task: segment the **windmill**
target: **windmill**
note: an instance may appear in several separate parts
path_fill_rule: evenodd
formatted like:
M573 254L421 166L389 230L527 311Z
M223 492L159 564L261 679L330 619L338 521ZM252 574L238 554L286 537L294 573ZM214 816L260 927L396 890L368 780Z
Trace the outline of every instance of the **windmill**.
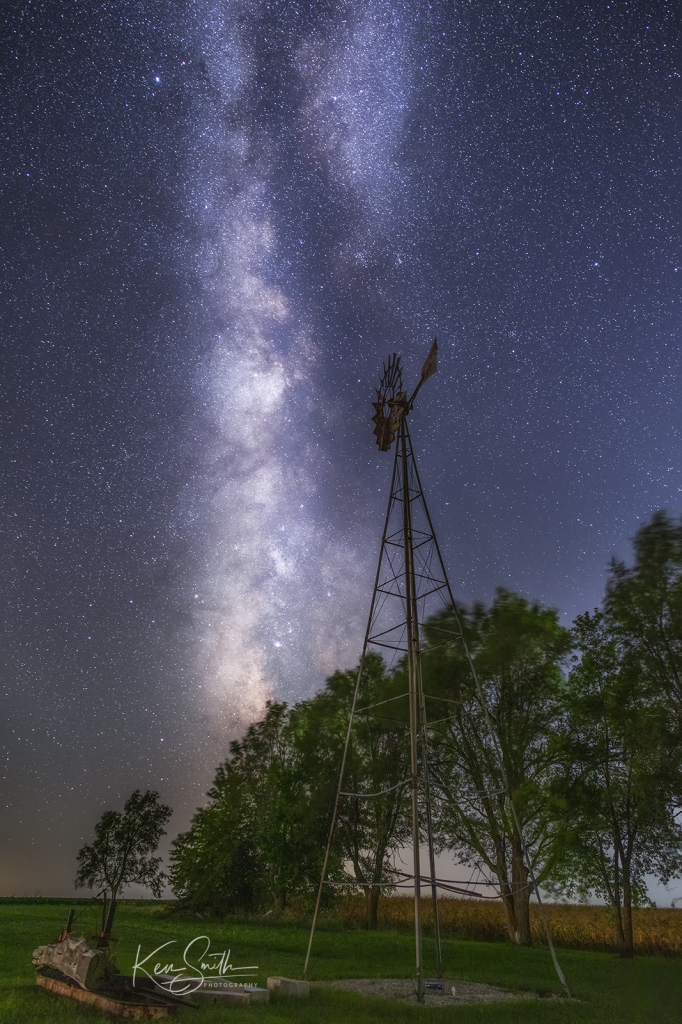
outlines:
M389 498L363 648L353 697L329 835L316 902L304 970L307 973L324 884L339 884L326 878L332 841L342 799L375 800L386 793L345 792L344 779L355 718L363 714L377 714L377 704L362 705L363 668L369 651L378 649L406 668L408 690L400 697L406 699L409 710L409 779L404 780L411 794L412 873L397 872L403 884L414 888L415 974L417 1002L424 1002L425 983L422 950L421 903L422 885L430 889L433 905L437 974L443 974L437 895L438 890L478 895L458 888L457 882L436 878L432 822L432 785L429 773L429 695L423 691L421 661L434 647L424 647L421 627L437 603L454 611L455 628L436 645L461 644L484 712L501 775L508 791L502 758L473 661L468 649L423 491L408 426L408 418L421 387L437 370L438 346L435 338L410 399L404 389L400 356L394 354L385 362L372 418L377 447L386 453L396 441ZM567 994L566 982L557 961L548 925L545 921L548 942L557 974ZM421 838L425 833L429 871L424 875L421 864ZM523 853L538 903L540 896L530 861Z

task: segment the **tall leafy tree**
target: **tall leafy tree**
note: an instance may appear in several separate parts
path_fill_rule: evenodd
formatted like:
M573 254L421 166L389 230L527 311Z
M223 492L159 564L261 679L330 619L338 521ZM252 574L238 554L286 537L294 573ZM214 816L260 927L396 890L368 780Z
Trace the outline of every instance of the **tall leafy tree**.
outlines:
M219 767L212 789L208 792L209 804L194 816L190 830L177 838L173 846L171 877L175 892L194 907L222 911L259 908L268 904L282 910L291 894L310 890L321 867L321 852L324 848L324 820L311 812L311 782L302 765L301 744L296 741L303 705L291 712L284 703L268 703L265 718L248 729L242 740L231 743L229 758Z
M616 560L612 561L604 605L610 629L617 639L623 656L631 655L645 672L647 681L668 699L678 732L682 726L682 520L676 522L664 511L656 512L650 522L640 528L634 538L634 560L631 566Z
M253 829L253 822L246 817L243 795L246 780L226 762L218 768L213 786L208 794L210 802L206 807L198 809L187 832L179 834L172 845L170 878L174 892L185 904L197 910L223 913L237 909L252 910L257 906L260 893L260 876L257 858L257 839Z
M565 696L567 714L562 748L565 771L554 783L565 809L562 855L554 869L554 882L565 892L585 898L594 893L613 908L618 945L624 957L634 954L632 907L647 903L646 875L653 875L665 884L682 866L682 832L671 809L677 770L667 738L667 709L650 685L645 667L622 642L620 631L613 633L608 615L597 611L578 617L573 631L579 654Z
M242 740L231 743L229 759L219 767L207 806L196 813L189 831L174 842L171 875L175 892L193 906L225 910L273 905L282 910L291 894L313 893L318 884L327 840L357 672L334 674L320 694L289 709L283 704L269 704L264 719L250 727ZM364 662L362 704L353 730L344 780L344 792L358 795L342 797L329 866L330 879L364 883L368 927L376 927L381 884L394 878L391 855L407 835L404 811L409 752L405 736L406 702L391 700L405 683L386 673L381 659L371 654Z
M463 862L479 866L497 878L505 908L509 934L515 944L531 943L529 904L531 886L524 846L539 882L549 874L554 857L558 825L548 799L548 786L554 770L552 739L560 714L560 700L564 684L562 665L571 648L571 634L559 624L556 612L499 589L491 607L458 612L489 712L486 717L461 642L445 642L460 631L452 609L430 620L424 629L431 652L423 660L423 677L430 720L441 719L432 729L432 767L435 793L440 795L438 829L441 845L457 852Z
M407 725L408 705L404 695L407 687L402 673L387 673L381 656L369 652L364 661L359 702L351 734L343 781L343 795L340 801L334 837L336 854L353 870L345 878L361 882L366 901L366 922L369 929L377 928L379 898L387 883L396 878L393 861L396 849L406 841L410 833L406 799L409 791L410 759ZM350 672L338 672L327 680L326 688L308 705L306 746L313 763L324 764L326 777L333 785L327 784L325 792L331 810L348 727L348 723L358 672L358 668Z
M161 858L153 857L172 811L170 807L159 802L159 793L148 791L143 794L137 789L125 803L123 813L107 810L95 827L95 839L93 843L84 845L78 853L78 869L75 886L106 889L110 894L110 902L104 932L110 934L115 913L117 897L127 884L139 884L149 888L155 897L160 898L166 876L160 869Z

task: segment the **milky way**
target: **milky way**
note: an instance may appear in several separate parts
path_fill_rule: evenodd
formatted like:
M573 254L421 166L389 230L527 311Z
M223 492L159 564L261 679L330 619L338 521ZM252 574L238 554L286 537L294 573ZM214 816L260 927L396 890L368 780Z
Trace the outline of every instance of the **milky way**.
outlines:
M139 787L157 787L177 810L170 832L183 827L232 739L271 697L294 700L314 692L334 668L354 665L361 645L389 481L390 461L373 447L370 402L383 358L399 351L413 380L436 334L442 358L410 426L453 588L461 600L489 599L499 584L558 607L566 620L600 601L607 562L657 507L680 512L680 24L673 4L487 4L207 2L13 5L3 35L1 307L4 375L3 582L8 604L1 636L6 706L8 845L2 860L7 891L69 891L76 851L100 812Z
M208 517L205 575L197 583L195 614L202 641L208 700L232 714L254 715L273 692L295 697L356 656L361 630L357 605L371 548L361 533L337 529L326 510L333 432L344 417L344 399L357 357L356 345L325 345L328 323L341 301L337 284L372 251L391 248L395 229L392 207L401 182L395 161L408 106L410 12L385 4L347 7L339 16L290 23L290 9L278 17L264 3L220 9L210 6L198 20L210 29L210 38L199 33L209 87L196 100L195 124L202 127L192 143L202 154L199 162L190 157L187 172L202 221L201 286L217 323L198 380L217 432L207 448L204 485L198 492L198 517ZM319 385L325 360L337 347L342 398ZM357 470L339 447L339 488L352 483ZM335 239L320 237L327 223Z

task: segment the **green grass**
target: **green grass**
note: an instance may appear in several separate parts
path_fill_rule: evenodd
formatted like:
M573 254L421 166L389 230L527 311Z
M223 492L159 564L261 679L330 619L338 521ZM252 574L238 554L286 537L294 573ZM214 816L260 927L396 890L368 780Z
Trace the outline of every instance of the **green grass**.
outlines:
M401 1005L330 989L314 989L309 1001L282 1002L239 1009L206 1005L199 1009L181 1008L176 1017L178 1024L204 1024L226 1020L239 1024L378 1024L405 1024L426 1020L435 1024L541 1024L680 1024L682 1020L682 962L676 958L641 957L627 962L607 953L560 951L560 960L577 1003L544 1001L437 1009ZM115 956L122 971L130 973L139 942L145 954L171 939L176 939L173 956L179 964L186 942L198 935L208 935L214 950L230 949L233 965L258 964L258 985L270 974L300 977L307 943L307 932L298 926L178 920L157 906L138 903L120 905L117 918ZM71 1003L36 988L30 958L33 947L53 940L65 920L67 906L33 901L30 905L0 903L0 1024L56 1024L103 1019L97 1011ZM338 928L320 930L316 935L310 973L311 980L357 977L411 977L414 966L411 936L396 932L343 931ZM518 949L510 944L448 940L444 943L448 977L489 983L512 989L560 993L546 948ZM76 933L93 931L97 924L94 910L83 910ZM433 943L425 940L426 969L433 970Z

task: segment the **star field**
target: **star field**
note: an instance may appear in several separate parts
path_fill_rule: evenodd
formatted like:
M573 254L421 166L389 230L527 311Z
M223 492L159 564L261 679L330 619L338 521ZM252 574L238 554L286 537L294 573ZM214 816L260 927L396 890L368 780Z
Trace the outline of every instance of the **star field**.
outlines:
M389 482L390 462L373 445L370 404L382 359L397 350L414 382L434 335L440 340L440 371L426 385L410 426L453 589L462 600L489 599L500 584L559 608L566 622L601 600L606 565L655 509L681 510L680 20L674 3L564 3L264 2L252 0L67 5L40 0L14 4L3 16L0 69L6 99L0 112L3 549L4 815L3 892L70 892L77 850L98 815L137 788L155 787L177 811L169 835L183 827L233 738L271 695L290 700L312 693L333 669L354 665L361 646Z

